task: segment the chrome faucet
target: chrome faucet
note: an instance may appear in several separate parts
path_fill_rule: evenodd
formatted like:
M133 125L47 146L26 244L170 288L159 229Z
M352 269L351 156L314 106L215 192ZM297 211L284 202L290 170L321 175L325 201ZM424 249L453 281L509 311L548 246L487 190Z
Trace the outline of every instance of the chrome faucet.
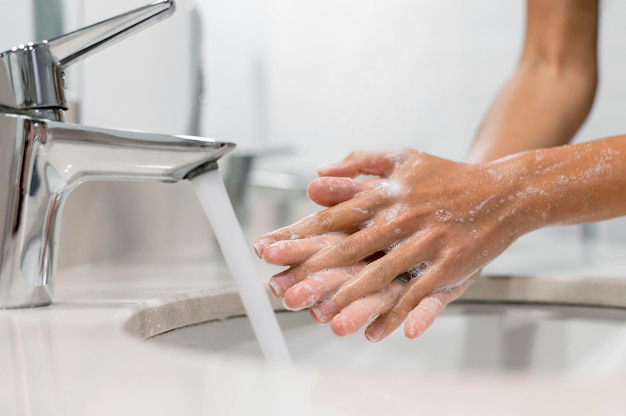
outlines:
M51 40L35 44L20 45L0 54L0 308L11 308L41 306L52 303L55 280L57 251L63 205L68 193L83 182L91 180L146 180L166 182L177 182L217 168L217 160L234 148L234 144L200 137L163 135L140 132L87 127L64 122L68 104L64 92L64 69L81 59L111 44L172 14L176 8L173 0L162 0Z

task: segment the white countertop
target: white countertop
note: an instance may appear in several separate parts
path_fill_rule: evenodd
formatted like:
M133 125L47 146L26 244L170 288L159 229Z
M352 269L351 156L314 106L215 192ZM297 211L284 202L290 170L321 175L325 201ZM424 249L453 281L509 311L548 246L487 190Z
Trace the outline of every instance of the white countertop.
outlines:
M173 298L183 299L203 291L231 287L232 283L224 265L211 266L133 266L129 265L84 267L61 272L58 277L54 304L49 307L0 311L0 415L305 415L309 414L338 415L478 414L482 415L563 414L622 414L626 406L622 379L595 379L529 378L518 376L425 376L392 373L362 374L343 370L299 367L294 371L268 368L261 362L209 354L196 354L143 341L131 335L125 327L135 312L150 303Z

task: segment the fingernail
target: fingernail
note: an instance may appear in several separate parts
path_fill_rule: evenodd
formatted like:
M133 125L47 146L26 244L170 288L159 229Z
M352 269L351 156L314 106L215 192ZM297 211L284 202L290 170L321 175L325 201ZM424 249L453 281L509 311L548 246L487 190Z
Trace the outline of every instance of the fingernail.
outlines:
M295 276L291 273L286 274L273 276L269 281L269 285L274 295L279 297L284 294L285 290L294 285L296 282Z
M256 241L253 246L256 254L259 258L262 258L263 253L266 248L270 245L276 242L276 240L272 238L266 237L265 238L261 238Z
M376 324L371 326L365 331L365 335L367 339L371 342L376 342L380 341L380 340L383 335L385 331L385 326L382 324Z
M328 299L315 306L310 309L315 315L319 322L327 322L334 314L337 308L333 300Z

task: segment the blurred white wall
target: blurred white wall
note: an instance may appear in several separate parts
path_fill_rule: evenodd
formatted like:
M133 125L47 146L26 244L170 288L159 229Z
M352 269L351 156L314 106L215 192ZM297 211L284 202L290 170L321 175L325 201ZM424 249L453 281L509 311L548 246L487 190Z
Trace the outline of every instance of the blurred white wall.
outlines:
M446 157L461 158L486 105L515 63L523 21L523 1L474 0L469 2L461 0L429 1L397 0L386 1L323 0L312 2L293 2L286 0L268 0L267 5L267 71L270 137L277 140L301 140L307 142L316 158L335 160L354 148L389 148L411 146Z
M34 20L32 10L32 5L31 1L0 0L0 15L4 17L3 22L0 26L0 53L20 44L24 44L35 39L32 38L34 33L33 26ZM15 16L14 20L5 18L10 15Z

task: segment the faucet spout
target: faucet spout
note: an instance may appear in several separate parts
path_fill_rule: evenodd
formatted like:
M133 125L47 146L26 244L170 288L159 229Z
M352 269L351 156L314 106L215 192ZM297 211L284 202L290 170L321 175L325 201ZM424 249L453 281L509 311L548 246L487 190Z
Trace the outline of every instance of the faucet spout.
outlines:
M176 182L217 167L217 160L234 148L233 144L199 137L159 135L140 132L94 128L20 115L0 113L0 131L11 136L3 142L0 160L0 213L3 217L0 226L0 308L22 307L43 305L51 303L63 205L68 194L80 184L90 180L142 180L168 182Z

